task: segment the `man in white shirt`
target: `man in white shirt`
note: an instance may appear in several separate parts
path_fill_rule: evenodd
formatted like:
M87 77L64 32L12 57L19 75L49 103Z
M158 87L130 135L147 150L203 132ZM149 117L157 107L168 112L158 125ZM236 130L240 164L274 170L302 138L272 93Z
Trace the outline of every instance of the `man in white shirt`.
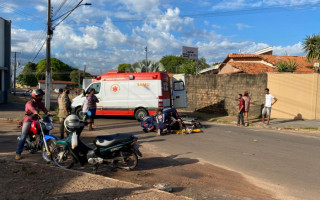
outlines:
M269 125L270 118L271 112L271 108L273 104L277 102L278 99L271 94L270 95L269 90L267 87L265 90L265 102L264 107L262 111L262 123L264 123L265 125L265 113L267 116L267 122L266 124Z

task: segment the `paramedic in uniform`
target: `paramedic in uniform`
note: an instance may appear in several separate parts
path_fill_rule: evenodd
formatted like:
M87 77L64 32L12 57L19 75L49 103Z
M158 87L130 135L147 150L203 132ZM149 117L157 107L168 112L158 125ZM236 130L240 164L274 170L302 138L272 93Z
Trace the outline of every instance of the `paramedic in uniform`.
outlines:
M179 130L182 130L182 122L181 118L178 113L176 109L174 108L168 107L170 108L167 108L163 109L163 113L166 115L168 122L169 120L171 124L172 120L170 119L173 118L177 121L178 121L179 125Z
M167 116L164 114L162 109L158 109L156 117L156 128L157 136L160 136L162 131L166 131L167 130L167 126L169 121Z
M147 133L150 131L154 131L155 130L154 121L154 117L155 119L154 115L150 115L152 116L147 116L144 118L143 119L141 122L141 127L142 127L144 132Z

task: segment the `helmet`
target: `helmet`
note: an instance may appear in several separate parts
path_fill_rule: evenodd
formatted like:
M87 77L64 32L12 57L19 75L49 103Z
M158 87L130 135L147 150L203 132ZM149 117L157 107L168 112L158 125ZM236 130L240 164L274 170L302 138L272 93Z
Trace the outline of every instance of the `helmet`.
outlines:
M158 108L157 111L157 113L162 113L163 112L163 108Z
M69 115L65 120L64 123L66 129L68 130L72 129L73 130L80 127L80 120L78 116L74 114Z
M39 100L37 96L42 95L44 95L45 94L42 89L36 89L32 91L32 97L37 100Z

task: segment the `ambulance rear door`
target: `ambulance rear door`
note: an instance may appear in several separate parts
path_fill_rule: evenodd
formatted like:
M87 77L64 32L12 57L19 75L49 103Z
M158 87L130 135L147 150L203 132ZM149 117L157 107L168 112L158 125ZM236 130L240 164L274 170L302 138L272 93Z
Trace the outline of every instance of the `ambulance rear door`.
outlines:
M172 76L172 94L173 106L176 108L187 108L187 94L185 80L185 75L183 74L177 74Z

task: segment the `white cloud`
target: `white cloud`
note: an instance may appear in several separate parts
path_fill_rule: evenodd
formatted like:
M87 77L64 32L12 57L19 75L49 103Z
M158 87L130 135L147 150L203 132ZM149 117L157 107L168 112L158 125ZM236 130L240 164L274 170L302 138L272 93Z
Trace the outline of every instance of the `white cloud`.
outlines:
M274 54L277 55L282 55L299 56L305 56L306 54L303 49L303 45L302 42L297 42L299 43L289 46L291 45L285 46L275 46L274 49Z
M139 14L144 13L152 13L156 12L157 13L159 12L158 8L160 3L160 0L147 0L149 1L141 0L120 0L117 2L119 2L125 5L127 10L135 12Z
M304 6L308 6L313 5L320 2L320 0L280 0L282 1L276 0L262 0L258 1L254 0L222 0L224 1L218 3L211 8L214 10L232 10L245 9L252 8L265 7L278 6L283 7Z
M236 25L239 31L240 30L241 30L245 28L251 28L251 26L245 24L239 23L236 24Z
M199 47L199 57L205 57L208 63L220 62L226 57L228 53L238 53L240 49L242 53L251 53L270 45L251 41L234 41L233 37L219 34L211 29L219 29L223 27L211 21L205 21L206 28L201 29L197 28L193 18L187 17L181 17L181 11L179 7L173 7L167 3L164 7L159 0L142 1L134 0L124 0L118 1L104 0L94 1L94 6L82 6L79 8L54 30L54 34L52 42L52 57L55 57L71 65L82 69L84 64L87 64L88 71L93 74L97 74L116 68L119 63L133 63L145 59L145 47L148 46L148 59L159 61L164 55L181 55L181 46L194 46ZM24 52L25 57L29 59L39 50L45 36L45 32L41 31L30 31L12 26L12 51ZM301 42L290 46L275 46L274 49L275 54L304 55ZM232 6L236 7L247 6L248 2L256 6L268 3L260 1L256 2L250 1L237 0L235 1L228 1L226 6ZM113 20L122 19L126 20L141 18L149 20L126 23L117 23ZM37 62L45 57L45 45L44 48L35 62ZM40 13L45 11L42 9L43 3L39 2L36 11ZM250 28L249 25L237 23L238 29ZM111 7L109 10L102 6L106 4ZM189 2L195 4L195 2L191 1Z
M39 11L46 11L47 9L47 7L43 5L37 5L35 8Z

